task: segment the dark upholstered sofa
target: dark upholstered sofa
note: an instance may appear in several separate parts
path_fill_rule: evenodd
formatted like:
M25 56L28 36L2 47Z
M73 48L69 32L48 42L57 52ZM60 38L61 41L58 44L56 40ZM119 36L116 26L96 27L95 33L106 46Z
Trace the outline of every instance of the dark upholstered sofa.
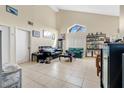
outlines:
M62 50L57 48L54 48L50 46L39 46L39 51L41 49L47 53L48 53L49 56L53 59L59 57L59 56L62 52Z

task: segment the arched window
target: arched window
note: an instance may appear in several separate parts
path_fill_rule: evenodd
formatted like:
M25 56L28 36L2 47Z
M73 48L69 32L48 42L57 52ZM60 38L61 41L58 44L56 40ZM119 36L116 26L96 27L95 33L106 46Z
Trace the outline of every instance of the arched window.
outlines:
M69 32L85 32L87 30L86 27L78 24L75 24L69 28Z

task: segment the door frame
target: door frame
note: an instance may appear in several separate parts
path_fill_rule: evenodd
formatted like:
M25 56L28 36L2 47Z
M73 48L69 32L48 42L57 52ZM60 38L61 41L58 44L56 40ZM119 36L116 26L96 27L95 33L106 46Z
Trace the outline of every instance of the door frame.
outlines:
M16 33L17 29L20 29L21 30L29 33L29 63L31 60L31 30L29 29L24 28L20 27L15 27L15 62L16 60L16 55L17 57L16 52ZM18 64L17 61L16 63Z
M7 27L8 29L9 34L8 32L9 36L9 41L8 39L9 43L9 58L8 58L10 61L9 63L11 63L11 49L10 45L11 47L11 26L6 25L2 24L0 24L0 26ZM2 32L2 31L1 30L1 32Z

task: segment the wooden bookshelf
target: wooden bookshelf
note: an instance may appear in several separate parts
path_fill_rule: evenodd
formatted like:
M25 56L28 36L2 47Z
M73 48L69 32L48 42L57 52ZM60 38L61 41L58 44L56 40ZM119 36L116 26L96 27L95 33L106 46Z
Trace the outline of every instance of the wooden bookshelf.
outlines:
M92 33L88 33L88 35L86 37L86 57L95 57L98 52L99 54L100 49L104 48L103 47L104 42L106 38L106 34L99 32L101 33L94 33L96 34Z

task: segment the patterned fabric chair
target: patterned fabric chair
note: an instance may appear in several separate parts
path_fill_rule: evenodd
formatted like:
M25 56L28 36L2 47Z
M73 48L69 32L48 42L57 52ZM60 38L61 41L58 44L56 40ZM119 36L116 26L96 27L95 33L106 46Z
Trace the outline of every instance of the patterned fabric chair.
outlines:
M70 48L67 50L71 53L73 53L75 58L82 58L83 57L83 53L84 49L82 48Z

